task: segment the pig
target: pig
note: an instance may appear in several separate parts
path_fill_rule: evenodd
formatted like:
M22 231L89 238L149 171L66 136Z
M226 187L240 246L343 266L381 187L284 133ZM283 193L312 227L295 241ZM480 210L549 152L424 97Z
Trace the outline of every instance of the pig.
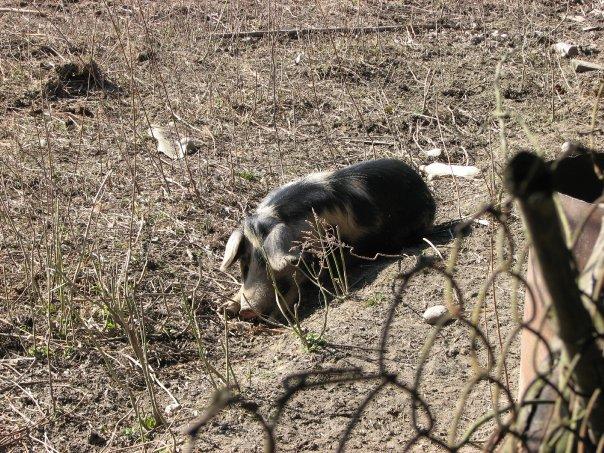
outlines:
M262 316L274 317L290 311L298 299L300 285L307 278L300 263L302 256L300 240L317 218L337 231L341 241L353 250L355 255L370 256L400 252L403 247L419 240L433 224L435 213L435 201L425 182L415 170L400 160L392 159L377 159L354 164L335 171L314 173L274 189L264 198L252 214L244 218L240 227L233 231L226 244L221 270L225 271L238 260L240 264L243 284L227 308L232 313L238 313L242 319L248 320Z

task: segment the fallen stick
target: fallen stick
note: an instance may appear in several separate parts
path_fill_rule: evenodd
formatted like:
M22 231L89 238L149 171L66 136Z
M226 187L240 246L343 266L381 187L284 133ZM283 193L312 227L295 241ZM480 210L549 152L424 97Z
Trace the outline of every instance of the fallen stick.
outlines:
M266 30L243 31L237 32L211 33L210 37L222 39L231 38L259 38L270 35L280 35L292 38L297 38L311 34L340 33L360 34L369 33L390 32L408 29L419 29L430 30L439 27L445 27L445 24L423 24L413 25L409 24L405 25L398 25L371 26L363 27L342 27L320 28L310 28L288 29Z
M27 9L15 8L6 7L2 7L1 9L0 7L0 14L3 13L15 13L28 14L39 15L43 17L46 17L46 13L38 10Z
M353 143L358 143L376 145L391 146L395 146L396 144L395 142L391 141L375 140L368 138L341 137L337 139Z

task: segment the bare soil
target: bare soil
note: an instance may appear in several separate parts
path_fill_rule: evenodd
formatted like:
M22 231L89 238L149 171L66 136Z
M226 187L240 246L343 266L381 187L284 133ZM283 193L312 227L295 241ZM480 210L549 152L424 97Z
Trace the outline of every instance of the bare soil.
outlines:
M484 342L471 343L471 329L460 319L438 331L425 357L422 350L436 330L421 319L425 308L445 301L445 280L437 270L417 271L399 300L395 298L401 275L416 266L419 256L448 260L454 242L405 251L400 259L368 262L355 272L366 279L352 287L350 295L326 308L309 299L309 315L300 322L306 332L325 334L309 353L290 329L224 319L220 306L237 290L237 274L218 271L223 247L234 226L271 188L309 172L333 169L373 157L397 157L417 167L433 162L421 150L442 149L441 161L480 167L481 175L474 179L438 178L429 182L438 204L437 223L468 217L488 203L498 207L503 197L502 172L507 157L521 148L536 149L552 158L566 139L587 141L601 73L574 74L569 61L550 52L551 43L563 41L579 45L580 59L602 63L603 34L582 29L588 25L604 26L602 2L430 2L348 2L88 1L57 2L4 1L3 6L31 11L0 13L0 449L44 451L177 451L187 443L181 430L209 407L215 391L201 355L224 376L227 361L243 397L268 421L275 413L285 378L295 372L358 368L366 375L379 372L380 339L391 304L398 301L381 364L401 386L387 385L372 397L356 421L354 413L379 382L367 379L320 385L296 394L288 403L274 434L280 451L330 451L336 449L348 424L356 422L345 448L350 451L442 450L466 385L471 393L459 419L461 434L492 408L494 386L483 380L473 385L472 351L476 349L479 364L496 376ZM487 301L479 312L479 326L497 359L503 343L512 338L502 382L515 395L519 356L510 277L487 280L500 259L521 260L525 241L520 219L514 212L505 220L515 247L498 247L498 224L485 213L462 242L453 276L464 299L463 318L468 320L485 284ZM195 444L198 451L262 451L263 429L250 413L234 407L225 409L200 430ZM178 135L196 138L201 148L176 162L159 153L147 130L151 124L165 126L171 121ZM220 38L217 32L345 26L348 32ZM497 427L493 421L478 428L462 450L482 449ZM404 387L415 389L429 407L434 422L431 430L424 410L414 428L412 399ZM136 338L154 378L142 372L128 332ZM354 33L356 27L394 25L409 26L395 31ZM502 144L495 92L501 93L507 150ZM165 425L153 414L150 389L157 400ZM588 138L602 147L602 129L598 127Z

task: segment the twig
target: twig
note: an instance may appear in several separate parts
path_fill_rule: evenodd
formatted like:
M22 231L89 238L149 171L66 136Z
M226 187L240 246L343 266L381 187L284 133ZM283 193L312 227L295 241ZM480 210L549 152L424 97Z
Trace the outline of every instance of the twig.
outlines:
M424 237L424 238L421 239L426 242L429 246L429 247L433 249L443 262L444 261L445 261L443 256L439 250L437 248L431 241Z
M158 386L162 388L175 404L180 405L180 403L170 390L167 389L157 377L156 373L151 366L147 364L148 370L149 368L150 373L149 373L152 379ZM119 353L126 358L132 363L137 366L144 371L143 366L140 361L129 355L125 353L120 351Z
M17 8L6 7L2 7L1 9L0 7L0 14L5 13L13 13L28 14L37 15L42 17L46 17L47 15L46 13L38 10L27 9Z
M352 143L358 143L375 145L392 146L396 146L396 142L392 141L388 141L374 140L370 138L362 138L344 137L340 137L339 140L343 140Z
M209 37L218 39L239 38L261 38L270 35L281 35L296 39L313 34L333 34L346 33L358 35L368 33L393 32L408 29L414 29L431 30L436 28L438 24L423 24L409 25L390 25L378 26L356 27L338 27L316 28L283 29L263 30L258 30L234 32L212 33ZM440 27L444 26L440 23Z

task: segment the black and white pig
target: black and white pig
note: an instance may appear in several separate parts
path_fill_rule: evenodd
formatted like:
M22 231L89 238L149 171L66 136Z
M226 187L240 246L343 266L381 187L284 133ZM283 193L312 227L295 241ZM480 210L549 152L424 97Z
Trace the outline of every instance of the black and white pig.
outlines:
M332 172L314 173L271 191L262 201L255 211L244 219L241 226L232 233L227 243L221 267L223 272L239 259L243 283L228 310L237 313L244 319L251 319L261 315L275 315L278 311L274 282L290 310L298 297L298 286L305 278L299 267L300 251L298 244L304 231L308 231L315 214L327 224L337 229L342 242L353 248L356 255L373 256L377 253L397 253L406 245L419 239L432 225L435 214L435 202L427 186L419 174L406 164L396 159L381 159L358 163Z

